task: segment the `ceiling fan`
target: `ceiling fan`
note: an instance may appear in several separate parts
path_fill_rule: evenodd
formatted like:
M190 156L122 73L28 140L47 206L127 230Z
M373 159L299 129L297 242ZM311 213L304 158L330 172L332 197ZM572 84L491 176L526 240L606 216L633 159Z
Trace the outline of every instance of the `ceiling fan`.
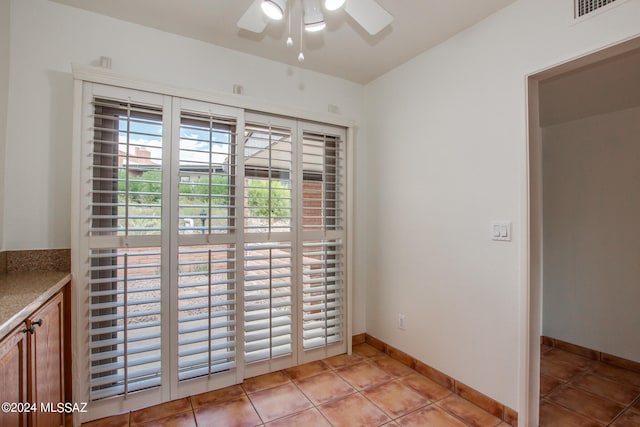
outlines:
M322 0L324 9L328 11L334 11L344 6L345 11L361 26L371 35L375 35L392 22L393 17L374 0ZM276 20L282 19L287 13L287 0L254 0L237 23L239 28L256 33L262 33L268 24L267 17ZM324 28L324 19L320 0L302 0L304 28L309 32L318 31Z

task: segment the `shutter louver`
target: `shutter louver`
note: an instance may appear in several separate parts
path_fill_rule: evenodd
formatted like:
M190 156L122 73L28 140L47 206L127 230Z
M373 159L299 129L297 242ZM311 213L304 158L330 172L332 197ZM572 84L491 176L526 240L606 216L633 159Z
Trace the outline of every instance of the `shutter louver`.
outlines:
M343 314L344 304L342 248L342 243L337 240L333 241L304 242L303 251L303 346L304 350L332 344L343 340Z
M128 101L94 98L92 103L91 178L91 193L88 199L90 216L89 297L90 346L89 351L90 375L90 400L94 401L161 386L161 251L157 237L161 234L162 198L162 144L163 118L162 107L144 105Z
M223 372L235 368L236 334L235 312L236 308L235 257L235 245L217 245L208 247L197 246L193 247L181 247L179 255L178 312L178 335L179 379L183 380Z
M338 137L317 133L305 132L303 136L303 222L304 230L323 230L338 231L343 229L343 204L344 185L342 147L342 140Z
M235 120L182 112L180 130L180 148L179 155L180 161L179 184L179 234L194 234L231 233L235 227L235 140Z
M291 130L263 125L247 125L245 132L244 153L245 177L245 231L251 233L287 232L291 230L292 214L292 198L291 175L293 158L292 151Z
M344 150L342 138L322 132L305 131L303 135L302 154L303 195L302 200L303 218L302 283L303 289L302 304L303 350L309 350L341 342L344 338L344 315L345 305L343 276L344 272L343 256L344 192L344 178L343 174Z
M161 180L162 158L162 109L111 100L97 99L94 102L94 130L92 171L91 235L103 236L108 235L128 236L135 235L160 235L162 181Z
M90 258L90 380L92 401L129 393L159 386L161 382L160 367L161 350L160 301L160 255L159 248L139 248L135 249L116 248L91 251Z
M292 311L293 307L292 294L292 248L289 242L283 243L261 243L249 244L245 246L244 308L245 362L249 363L266 360L292 353Z

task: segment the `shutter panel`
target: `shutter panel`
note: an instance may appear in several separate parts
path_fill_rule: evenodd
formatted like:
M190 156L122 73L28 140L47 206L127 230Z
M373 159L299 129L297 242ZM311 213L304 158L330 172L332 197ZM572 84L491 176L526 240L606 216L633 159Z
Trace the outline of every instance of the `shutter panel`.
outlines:
M92 133L90 163L91 193L88 199L90 247L89 260L89 383L91 401L159 387L161 382L161 250L158 246L161 229L162 203L162 174L163 108L134 102L95 97L92 103Z
M305 351L338 343L344 342L346 324L344 319L345 303L343 250L344 233L344 138L342 129L324 128L307 124L303 133L302 150L302 181L303 185L302 198L302 294L302 346Z
M206 247L198 246L188 247L182 246L179 253L178 316L178 335L179 379L182 380L227 371L235 367L236 335L235 310L236 310L235 251L234 245L216 245Z
M161 178L162 162L162 108L104 99L94 99L94 132L92 166L91 235L103 236L108 235L128 236L133 235L160 235L162 182Z
M236 148L235 119L201 115L196 113L182 112L180 126L180 140L179 159L180 163L179 180L179 234L194 234L231 233L235 228L235 183L236 165L235 156Z
M253 233L290 232L292 224L292 187L291 176L293 159L291 133L290 129L267 125L247 124L245 129L244 156L245 180L245 232Z
M292 247L290 242L277 242L275 243L258 243L246 245L244 259L245 267L244 302L245 362L249 363L266 360L291 354L293 338L292 323L292 311L293 307L292 292Z
M302 166L303 172L303 225L305 231L318 230L341 231L344 226L344 211L343 207L344 191L344 175L343 140L338 136L306 131L303 135L303 142L302 146L303 156Z
M119 248L94 250L90 256L90 371L91 401L118 395L122 395L160 385L161 332L160 319L160 248L138 248L134 249Z
M344 303L342 242L338 240L328 241L304 242L303 251L303 346L305 350L343 341L344 314Z
M237 110L217 107L193 101L181 100L174 114L179 114L179 136L177 181L178 245L177 251L178 311L178 376L179 381L229 372L236 367L236 309L236 246L235 242L236 214L236 189L237 159L236 152Z

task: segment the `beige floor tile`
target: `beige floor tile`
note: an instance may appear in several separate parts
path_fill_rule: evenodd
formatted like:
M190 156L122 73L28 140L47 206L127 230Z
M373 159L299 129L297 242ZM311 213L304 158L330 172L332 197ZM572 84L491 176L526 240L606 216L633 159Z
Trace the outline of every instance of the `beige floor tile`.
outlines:
M316 408L312 408L280 419L266 424L265 427L331 427L331 425L321 413Z
M555 362L549 359L542 358L540 362L540 370L541 374L547 375L561 380L565 382L571 380L575 376L583 372L583 369L573 365L565 363L559 362Z
M460 419L469 426L476 427L496 426L501 420L491 414L457 395L453 394L435 403L441 408Z
M364 391L363 395L375 404L393 419L407 414L426 405L430 402L415 391L415 390L396 381L392 381Z
M168 417L178 413L192 411L191 403L188 398L184 398L176 400L131 412L131 416L130 420L131 426L135 426L159 419Z
M450 414L435 405L431 405L427 407L414 412L399 419L397 421L401 426L410 427L423 427L427 426L448 427L466 427L465 424Z
M82 424L83 427L129 427L130 413L125 413L92 421L87 423Z
M543 397L550 393L552 390L561 384L565 383L565 382L557 378L542 374L540 376L540 396Z
M541 355L541 360L549 360L553 362L560 363L567 363L574 366L584 369L594 366L597 362L591 359L572 353L555 348Z
M367 362L361 362L356 364L339 369L336 372L350 384L357 389L361 390L378 385L391 380L393 377L374 365Z
M373 364L381 369L390 375L394 377L400 377L408 375L415 373L415 371L402 363L387 356L380 356L382 357L371 358L370 360Z
M597 395L617 402L625 406L629 405L636 397L640 396L640 388L634 386L629 384L620 383L598 375L588 374L575 376L569 384L576 387Z
M253 393L249 395L250 399L261 418L265 423L311 408L313 405L294 383L289 383L283 385Z
M365 427L378 426L390 421L389 417L372 403L360 394L352 394L345 398L328 403L323 405L318 408L334 427Z
M602 427L605 425L582 416L560 406L545 400L543 400L540 405L540 418L539 427Z
M194 417L194 413L191 411L189 412L184 412L176 414L163 418L146 423L135 425L140 427L196 427L196 422Z
M370 358L384 356L385 354L368 344L364 343L353 346L352 352L357 355L363 358Z
M606 424L612 421L625 407L615 402L569 386L561 386L548 395L547 399L586 417Z
M364 361L363 357L356 354L352 354L350 355L346 354L342 354L328 358L323 360L323 362L333 369L338 369L358 363Z
M628 384L632 385L636 387L640 387L640 373L634 372L610 365L603 363L597 363L594 368L592 372L598 375L603 376L617 382Z
M320 361L315 361L287 369L284 371L292 380L297 381L301 380L305 378L329 371L330 369L324 362Z
M283 371L278 371L250 378L245 380L242 384L242 386L247 393L252 393L285 384L290 382L290 378L285 375Z
M635 412L631 411L627 411L624 413L611 424L611 427L636 427L640 426L640 413Z
M298 386L311 401L315 405L323 404L333 400L339 399L356 392L356 390L333 371L329 371L315 376L303 379L297 383Z
M399 382L408 386L414 389L424 397L431 401L439 401L452 393L450 390L431 380L417 373L412 374L398 379Z
M235 385L233 386L196 395L190 397L192 407L195 409L205 405L215 405L227 401L236 399L240 397L245 393L243 389L240 385Z
M198 427L217 427L221 426L228 427L254 427L263 423L247 396L244 395L239 398L216 405L204 406L194 410Z

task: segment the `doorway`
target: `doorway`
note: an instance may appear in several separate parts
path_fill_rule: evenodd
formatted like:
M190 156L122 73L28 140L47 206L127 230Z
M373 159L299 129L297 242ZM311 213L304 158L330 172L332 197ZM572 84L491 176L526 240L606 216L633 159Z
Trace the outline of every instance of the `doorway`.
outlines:
M541 335L578 346L636 361L640 360L639 352L625 338L625 327L614 329L611 324L631 321L623 304L640 291L629 287L629 276L634 276L633 268L626 268L624 258L632 255L637 242L627 242L626 236L635 232L624 229L634 222L625 220L625 213L635 212L630 200L640 203L640 197L633 199L625 185L640 181L624 171L639 169L630 162L640 157L627 150L631 144L637 146L638 134L632 139L617 123L632 123L640 113L640 88L636 77L640 72L640 39L636 38L528 76L529 140L529 295L528 413L522 415L533 425L538 425L540 404ZM545 401L543 409L547 411L549 404ZM543 392L547 392L548 384L544 384ZM571 387L560 382L559 387Z

